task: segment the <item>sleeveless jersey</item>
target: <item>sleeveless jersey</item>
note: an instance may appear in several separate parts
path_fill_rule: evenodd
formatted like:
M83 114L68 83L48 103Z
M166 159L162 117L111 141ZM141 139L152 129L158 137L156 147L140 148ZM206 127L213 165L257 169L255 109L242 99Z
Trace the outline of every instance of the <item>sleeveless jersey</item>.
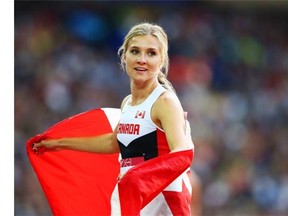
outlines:
M120 150L121 156L124 166L121 165L120 173L124 173L133 166L132 160L136 161L136 166L138 159L141 161L150 159L164 154L168 154L170 150L164 131L153 122L151 118L151 109L154 103L166 89L160 85L159 85L148 97L145 101L138 105L134 106L129 105L131 98L131 96L123 106L118 128L117 138ZM177 215L186 216L190 215L190 202L192 189L189 179L190 169L187 169L184 173L177 178L151 201L140 211L140 216L173 216ZM117 184L112 194L111 204L112 204L112 212L117 213L113 215L119 215L119 206L112 203L118 203L118 188ZM115 209L113 206L118 206Z
M160 155L169 153L170 151L166 138L164 131L160 128L152 121L151 116L151 109L153 105L157 99L166 89L160 85L154 89L154 90L148 97L145 101L138 105L133 106L129 105L131 98L126 102L122 110L118 128L117 138L119 146L122 159L129 158L140 157L144 157L144 160L148 160L152 158L156 157Z

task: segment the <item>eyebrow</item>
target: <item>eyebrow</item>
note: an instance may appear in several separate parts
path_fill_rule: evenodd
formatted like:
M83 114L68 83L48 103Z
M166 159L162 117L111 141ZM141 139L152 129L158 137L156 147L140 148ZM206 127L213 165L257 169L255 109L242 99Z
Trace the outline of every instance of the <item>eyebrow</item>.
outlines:
M149 47L151 48L147 48L147 50L158 51L158 49L153 47ZM136 46L131 46L130 48L136 49L140 49L140 47Z

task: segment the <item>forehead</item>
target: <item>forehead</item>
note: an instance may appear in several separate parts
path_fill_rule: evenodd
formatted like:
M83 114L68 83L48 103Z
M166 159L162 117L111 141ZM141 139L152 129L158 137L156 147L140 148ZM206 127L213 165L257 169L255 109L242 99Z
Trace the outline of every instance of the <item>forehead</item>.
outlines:
M160 50L161 45L157 37L152 35L143 35L139 36L136 36L131 39L128 44L128 47L135 47L149 49L153 49Z

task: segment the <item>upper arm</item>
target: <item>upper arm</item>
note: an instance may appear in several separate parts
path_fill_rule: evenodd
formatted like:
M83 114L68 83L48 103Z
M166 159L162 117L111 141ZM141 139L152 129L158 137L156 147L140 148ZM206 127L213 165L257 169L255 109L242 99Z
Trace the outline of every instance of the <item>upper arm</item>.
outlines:
M184 116L184 112L180 102L177 97L177 96L169 92L165 92L158 98L153 107L152 112L152 117L164 131L171 151L175 151L188 149L192 142L190 134L186 134L186 122Z

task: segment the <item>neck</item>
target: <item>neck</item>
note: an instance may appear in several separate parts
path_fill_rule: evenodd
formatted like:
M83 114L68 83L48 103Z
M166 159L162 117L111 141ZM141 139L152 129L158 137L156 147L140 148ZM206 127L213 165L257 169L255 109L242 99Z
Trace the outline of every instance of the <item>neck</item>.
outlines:
M138 84L134 82L131 81L130 85L132 97L131 105L136 105L142 103L153 91L159 84L157 80L155 82L146 84L144 83Z

